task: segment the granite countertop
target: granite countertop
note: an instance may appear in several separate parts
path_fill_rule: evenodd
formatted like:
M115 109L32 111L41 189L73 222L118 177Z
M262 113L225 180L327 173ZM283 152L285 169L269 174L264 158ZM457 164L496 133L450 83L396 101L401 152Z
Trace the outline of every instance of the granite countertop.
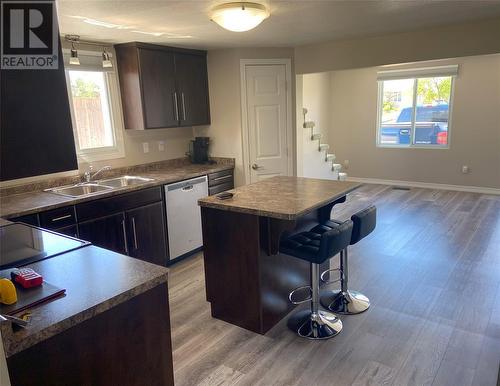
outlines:
M28 328L14 331L10 323L1 325L4 346L7 357L15 354L72 327L167 281L169 269L93 246L89 246L29 265L33 269L41 274L48 283L66 289L66 295L29 310L33 313Z
M122 174L137 175L154 179L154 181L146 182L131 186L118 188L89 196L76 198L64 196L48 192L44 192L41 187L38 191L6 195L1 195L0 200L0 217L7 218L11 218L30 214L65 206L112 196L146 188L184 180L220 171L234 168L234 162L228 162L232 159L221 159L227 161L224 163L206 164L174 163L166 163L152 170L145 168L137 170L130 168L126 170L122 169ZM103 174L102 179L113 177L109 173ZM59 186L55 184L52 186Z
M344 181L338 181L297 177L277 176L228 191L234 194L233 198L226 200L219 200L215 195L198 200L200 206L261 216L289 220L294 220L311 211L327 204L343 196L359 187L360 183Z

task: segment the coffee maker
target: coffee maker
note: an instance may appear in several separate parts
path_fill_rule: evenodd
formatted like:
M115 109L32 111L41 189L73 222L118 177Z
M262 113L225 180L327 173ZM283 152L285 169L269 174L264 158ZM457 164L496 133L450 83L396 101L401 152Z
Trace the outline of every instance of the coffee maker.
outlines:
M208 150L210 141L209 137L195 137L195 139L190 142L190 146L188 155L192 163L203 164L210 163L209 159Z

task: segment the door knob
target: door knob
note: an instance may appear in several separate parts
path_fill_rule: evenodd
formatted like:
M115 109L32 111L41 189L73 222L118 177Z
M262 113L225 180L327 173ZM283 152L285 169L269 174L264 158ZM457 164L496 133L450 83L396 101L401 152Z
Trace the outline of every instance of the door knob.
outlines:
M256 170L262 168L262 166L260 166L254 163L255 164L251 164L253 165L251 166L253 170Z

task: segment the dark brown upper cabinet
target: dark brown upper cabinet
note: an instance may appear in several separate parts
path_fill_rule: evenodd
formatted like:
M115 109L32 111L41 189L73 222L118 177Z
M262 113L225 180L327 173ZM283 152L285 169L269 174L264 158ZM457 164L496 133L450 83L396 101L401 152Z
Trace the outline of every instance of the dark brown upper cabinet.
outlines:
M185 126L203 125L210 124L210 119L206 51L192 50L135 42L116 45L117 63L124 114L125 128L139 130Z
M0 125L0 180L5 181L20 178L73 170L78 168L67 89L61 50L59 46L58 69L26 70L1 69L0 74L0 98L1 102Z

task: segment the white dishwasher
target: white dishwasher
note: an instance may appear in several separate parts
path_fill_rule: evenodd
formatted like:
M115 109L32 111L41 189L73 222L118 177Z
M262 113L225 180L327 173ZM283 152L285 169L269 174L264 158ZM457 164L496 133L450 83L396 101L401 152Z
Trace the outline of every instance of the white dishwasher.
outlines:
M208 196L208 187L207 176L203 176L167 185L164 186L165 192L168 242L169 246L169 259L172 260L184 255L203 246L200 206L199 208L197 199Z

